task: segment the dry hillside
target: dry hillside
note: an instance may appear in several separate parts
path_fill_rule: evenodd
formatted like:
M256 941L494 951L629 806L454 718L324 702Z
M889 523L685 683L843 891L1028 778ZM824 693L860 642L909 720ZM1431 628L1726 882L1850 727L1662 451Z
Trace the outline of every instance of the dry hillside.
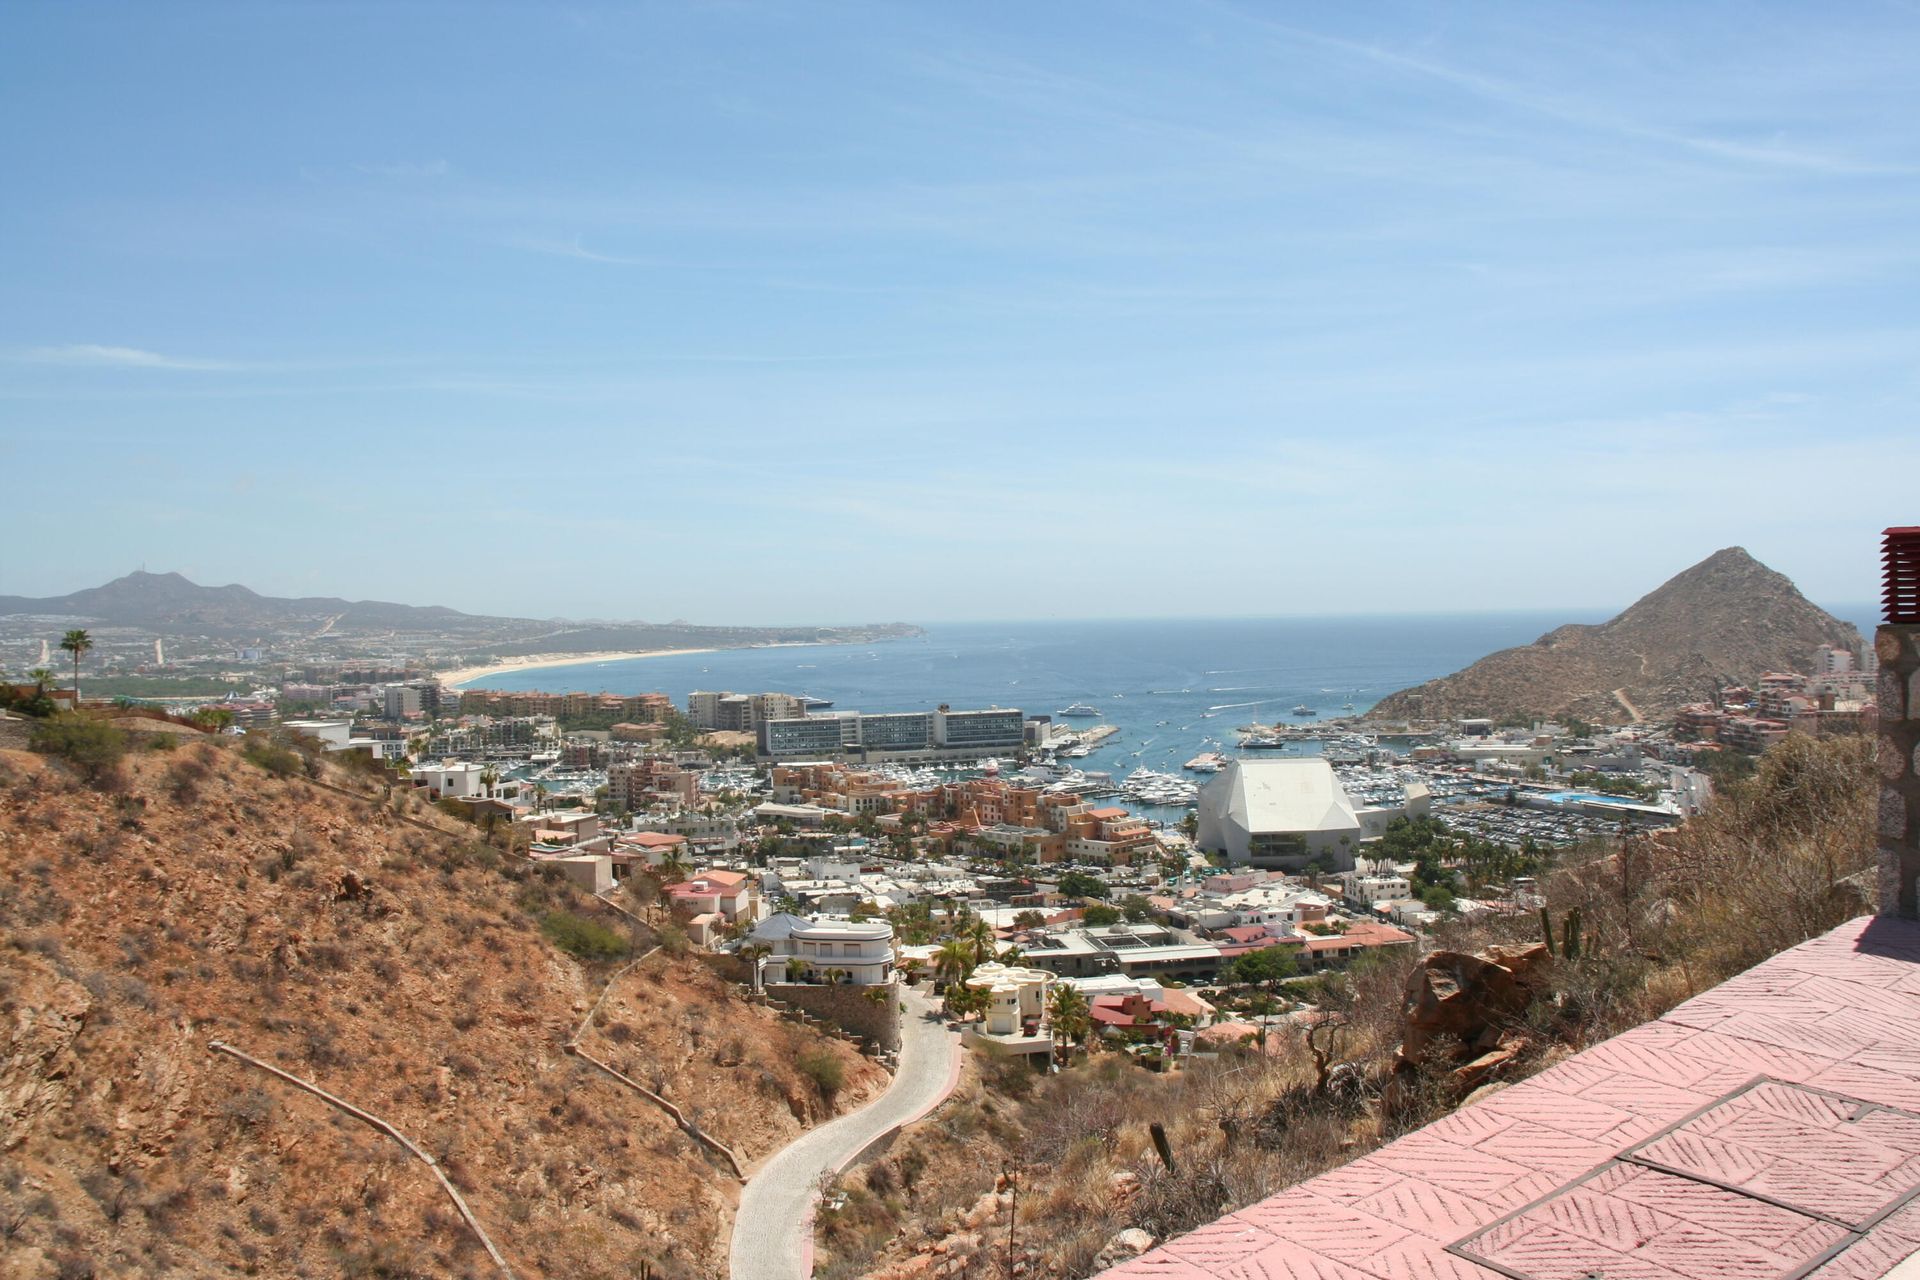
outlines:
M567 1055L562 1047L626 957L585 965L545 940L539 922L556 909L620 924L605 908L473 841L471 830L428 810L402 822L376 785L324 768L323 780L364 792L357 798L261 770L230 749L209 742L136 752L105 784L83 785L50 759L0 749L0 1274L8 1277L458 1275L493 1271L430 1173L389 1138L207 1045L216 1039L281 1066L386 1119L438 1159L519 1276L722 1275L735 1184L729 1170L645 1099ZM854 1052L741 1000L697 959L665 948L626 972L582 1041L592 1053L677 1102L748 1162L785 1143L830 1109L795 1060L822 1049L844 1060L843 1106L871 1093L885 1076Z
M1570 715L1616 724L1635 712L1657 719L1688 703L1710 699L1719 687L1750 682L1767 670L1805 670L1822 643L1858 647L1858 631L1812 604L1785 578L1737 547L1724 549L1684 571L1605 624L1563 626L1528 645L1497 652L1456 673L1388 696L1367 714L1377 720Z

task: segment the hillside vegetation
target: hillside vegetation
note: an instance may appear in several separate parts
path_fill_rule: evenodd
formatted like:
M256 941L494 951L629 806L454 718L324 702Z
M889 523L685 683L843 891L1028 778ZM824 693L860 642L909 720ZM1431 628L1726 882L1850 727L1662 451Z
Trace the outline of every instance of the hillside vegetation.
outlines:
M388 1121L437 1159L520 1276L721 1276L736 1184L730 1169L645 1098L563 1052L611 976L621 976L581 1034L587 1051L685 1108L698 1125L748 1162L786 1143L834 1108L795 1062L830 1057L843 1069L839 1106L855 1105L884 1084L884 1073L849 1048L746 1002L675 941L648 956L652 932L476 841L470 828L321 762L257 743L249 753L210 741L82 761L88 780L61 759L0 750L0 1249L7 1277L462 1275L494 1271L430 1172L390 1139L265 1073L207 1049L216 1039L307 1079Z
M1372 720L1569 715L1604 723L1623 722L1634 711L1658 719L1689 703L1711 699L1722 686L1747 683L1766 671L1805 671L1821 644L1858 648L1858 631L1807 601L1789 580L1736 547L1725 549L1679 574L1605 624L1562 626L1529 645L1499 651L1456 673L1388 696L1367 713Z

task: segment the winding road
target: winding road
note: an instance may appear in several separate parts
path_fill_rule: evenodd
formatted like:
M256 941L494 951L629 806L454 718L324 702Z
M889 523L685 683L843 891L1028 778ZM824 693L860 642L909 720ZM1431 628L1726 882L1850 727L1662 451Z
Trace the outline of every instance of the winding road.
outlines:
M812 1273L812 1216L824 1173L836 1172L885 1132L920 1118L948 1096L957 1081L961 1059L960 1036L948 1030L936 1004L918 988L902 987L902 1041L898 1067L888 1091L864 1107L812 1130L771 1157L744 1186L735 1220L730 1255L730 1280L806 1280Z

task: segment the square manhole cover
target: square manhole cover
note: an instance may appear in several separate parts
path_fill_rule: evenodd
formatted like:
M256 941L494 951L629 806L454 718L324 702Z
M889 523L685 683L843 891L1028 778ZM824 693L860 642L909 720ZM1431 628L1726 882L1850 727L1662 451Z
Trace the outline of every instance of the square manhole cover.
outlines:
M1777 1280L1804 1275L1862 1238L1877 1222L1920 1194L1920 1115L1763 1078L1747 1085L1537 1202L1451 1246L1452 1252L1519 1280Z

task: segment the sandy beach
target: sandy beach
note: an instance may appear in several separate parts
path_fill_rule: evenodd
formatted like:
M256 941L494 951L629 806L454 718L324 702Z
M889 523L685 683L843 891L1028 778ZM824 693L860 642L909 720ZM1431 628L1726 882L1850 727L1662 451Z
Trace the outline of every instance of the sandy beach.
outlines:
M610 661L654 657L675 656L714 652L709 648L683 648L645 651L528 655L504 659L492 664L435 673L443 687L457 688L487 676L535 668L578 666Z

